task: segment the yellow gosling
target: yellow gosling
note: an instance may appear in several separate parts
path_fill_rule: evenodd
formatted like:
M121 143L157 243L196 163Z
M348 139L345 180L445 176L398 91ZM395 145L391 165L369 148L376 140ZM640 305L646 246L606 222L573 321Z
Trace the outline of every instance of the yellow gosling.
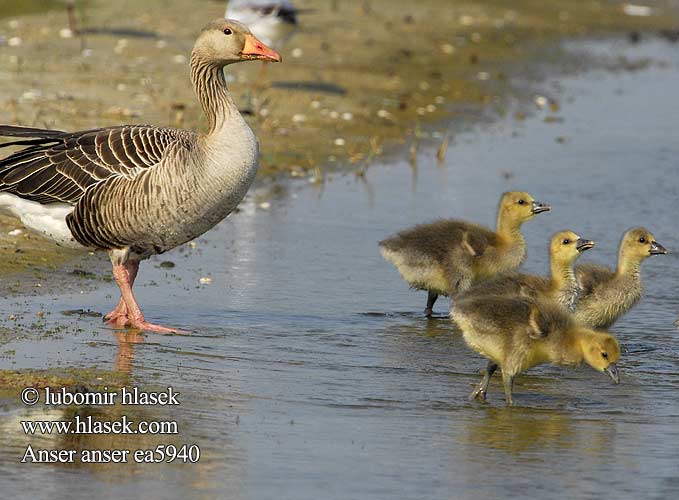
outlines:
M577 258L586 250L594 247L594 241L584 239L572 231L560 231L552 236L549 249L551 274L550 278L523 273L511 273L503 275L484 281L472 286L468 291L464 293L464 297L476 297L481 298L495 295L508 296L519 296L537 299L555 301L573 311L578 297L578 286L573 265Z
M394 264L405 281L414 289L429 291L425 315L431 316L433 306L439 295L452 296L468 289L474 282L516 269L524 260L526 253L526 244L521 231L522 224L533 218L536 214L551 210L548 205L535 201L528 192L509 192L502 195L498 210L496 231L468 222L457 220L442 220L405 230L379 243L381 253L386 260Z
M577 366L584 362L596 370L607 373L615 383L619 383L619 375L616 364L620 356L620 348L616 338L607 333L594 330L578 325L571 314L565 308L551 301L537 301L527 298L494 296L483 298L464 298L455 303L451 316L462 331L466 343L477 352L489 359L482 381L470 395L470 399L485 400L490 379L499 366L502 372L506 403L512 405L512 392L514 379L520 373L532 367L545 363L570 366Z
M576 266L575 270L580 289L575 315L578 322L591 328L600 329L608 329L623 315L639 302L643 293L643 288L640 272L641 263L652 255L666 254L667 250L655 240L653 234L643 227L637 227L626 231L621 240L617 268L616 270L591 264Z

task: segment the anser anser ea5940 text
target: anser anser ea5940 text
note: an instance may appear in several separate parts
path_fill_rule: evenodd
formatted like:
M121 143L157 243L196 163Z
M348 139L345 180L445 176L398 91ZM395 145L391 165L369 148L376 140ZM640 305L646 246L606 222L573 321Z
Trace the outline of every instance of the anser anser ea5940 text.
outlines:
M223 68L228 64L249 60L281 61L280 56L253 36L247 27L238 21L219 19L207 24L197 39L191 57L191 77L195 91L209 122L208 134L197 134L192 131L148 126L120 126L71 133L59 131L0 125L0 135L17 139L2 146L27 146L0 161L0 207L20 218L24 225L65 245L108 251L113 265L113 273L122 295L119 305L106 317L112 324L165 333L175 330L147 323L131 291L140 260L166 251L191 240L210 229L230 213L244 197L255 177L258 165L258 144L252 131L238 111L226 86Z

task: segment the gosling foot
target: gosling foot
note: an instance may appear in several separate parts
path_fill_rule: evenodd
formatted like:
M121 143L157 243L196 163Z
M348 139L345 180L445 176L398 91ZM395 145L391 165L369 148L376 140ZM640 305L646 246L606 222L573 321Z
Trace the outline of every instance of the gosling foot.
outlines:
M433 316L433 312L432 308L429 308L429 307L425 309L424 312L426 318L430 318Z
M481 384L470 394L469 399L470 401L477 400L482 402L486 402L487 391L483 384Z

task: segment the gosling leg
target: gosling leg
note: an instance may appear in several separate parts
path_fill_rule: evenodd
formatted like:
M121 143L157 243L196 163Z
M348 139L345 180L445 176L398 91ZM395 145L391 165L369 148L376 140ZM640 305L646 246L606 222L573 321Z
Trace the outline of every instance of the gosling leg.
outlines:
M430 291L428 291L428 296L426 309L424 311L426 317L429 318L433 315L433 307L438 297L438 294L434 292Z
M498 367L496 363L490 360L488 363L482 380L474 391L470 394L469 399L472 400L477 399L481 401L486 401L486 396L489 383L492 376Z
M513 405L512 394L513 386L515 375L503 372L502 375L505 394L506 403L509 407Z

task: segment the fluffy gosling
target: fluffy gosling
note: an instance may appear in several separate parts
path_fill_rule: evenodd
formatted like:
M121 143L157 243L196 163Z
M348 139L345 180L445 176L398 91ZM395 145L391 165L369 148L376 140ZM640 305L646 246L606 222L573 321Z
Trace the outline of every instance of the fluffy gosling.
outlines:
M573 311L577 300L579 287L577 282L573 265L577 258L585 251L595 246L594 242L583 238L571 231L560 231L552 236L549 249L551 274L550 278L523 273L511 273L483 281L473 286L465 293L463 297L485 297L497 295L508 296L520 296L536 299L553 300Z
M394 264L405 281L414 289L429 291L425 313L428 318L432 315L434 304L439 295L452 296L468 289L474 282L516 269L525 260L526 244L521 231L521 225L536 215L551 209L549 205L535 201L528 192L508 192L502 195L499 205L496 231L465 221L455 220L442 220L408 229L379 243L381 253L386 260Z
M580 289L578 301L575 311L575 318L582 324L597 329L608 329L623 315L639 302L644 292L640 272L640 264L652 255L667 254L667 250L655 240L653 234L643 227L636 227L625 232L621 240L617 268L613 270L605 267L589 264L576 266L575 270Z
M462 331L466 343L477 352L489 359L482 381L471 394L469 398L485 401L490 378L499 366L502 372L506 403L512 405L512 392L514 379L520 373L532 367L545 363L570 366L576 366L584 362L596 370L608 374L615 383L619 383L619 375L616 364L620 356L620 346L612 335L583 327L577 324L572 314L560 305L550 301L536 301L528 298L495 296L482 298L463 298L456 303L450 316Z

